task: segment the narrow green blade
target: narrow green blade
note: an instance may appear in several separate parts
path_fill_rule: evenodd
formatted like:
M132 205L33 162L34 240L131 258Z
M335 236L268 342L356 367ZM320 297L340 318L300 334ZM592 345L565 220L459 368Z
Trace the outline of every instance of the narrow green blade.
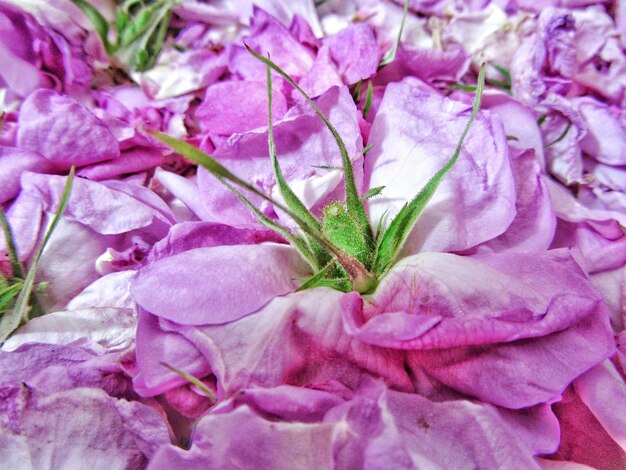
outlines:
M270 60L257 53L246 45L246 47L251 54L259 60L269 66L291 84L306 100L331 133L338 146L341 156L344 175L346 195L346 202L348 211L354 219L358 221L363 238L371 248L370 252L373 252L373 236L367 215L355 183L351 161L348 155L345 145L338 132L319 108L302 88L285 72L280 67Z
M400 27L398 35L391 50L384 56L380 63L379 68L389 64L394 61L396 56L397 52L402 36L407 15L408 15L409 0L405 0L402 18Z
M371 274L361 262L347 253L332 244L319 229L301 218L284 205L274 200L253 186L236 176L210 156L190 144L159 132L153 132L154 136L173 150L193 162L202 166L220 181L226 180L253 193L288 214L300 227L304 232L318 243L331 255L335 257L337 261L347 272L357 287L371 283L372 279Z
M17 253L16 245L13 234L5 215L0 207L0 224L2 228L7 248L13 276L17 278L24 279L24 272Z
M278 160L273 129L272 104L272 85L271 68L267 65L267 82L268 104L268 144L270 157L276 181L281 195L287 207L296 215L307 222L307 224L315 227L321 231L321 225L317 219L302 202L289 186L285 180ZM315 241L310 239L309 242L316 256L316 264L314 269L318 270L330 260L323 258L324 250Z
M432 197L444 177L457 161L464 141L477 114L480 107L482 93L484 86L484 75L485 69L483 64L479 73L478 82L471 115L463 131L452 156L444 166L431 178L420 192L406 205L400 211L393 220L381 238L378 246L374 268L374 272L380 275L384 274L396 259L419 217Z
M165 367L186 380L197 387L203 394L213 402L217 402L217 397L214 392L210 389L202 382L196 377L180 369L163 362L160 364Z
M33 290L36 272L42 254L44 249L61 218L66 208L70 198L75 171L75 167L72 166L62 195L58 209L50 225L38 247L34 256L29 270L23 284L23 287L19 294L12 310L3 316L0 322L0 343L4 343L11 333L17 329L22 321L27 321L30 309L29 302Z
M112 53L112 46L108 40L109 26L107 21L95 7L85 0L71 0L83 13L90 21L101 40L108 54Z

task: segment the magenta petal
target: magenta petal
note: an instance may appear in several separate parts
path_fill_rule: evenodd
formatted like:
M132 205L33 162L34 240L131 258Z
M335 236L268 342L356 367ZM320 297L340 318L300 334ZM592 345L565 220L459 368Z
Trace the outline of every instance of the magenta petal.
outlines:
M289 246L274 244L257 245L220 246L196 249L165 258L139 272L133 281L132 292L138 304L144 309L158 316L186 325L215 324L233 321L256 311L276 296L287 294L297 288L298 278L307 274L308 268L297 252Z
M338 33L327 38L323 43L330 48L330 55L335 64L337 65L338 71L347 85L354 84L361 80L364 80L376 73L382 54L380 49L377 44L373 29L368 24L362 23L359 23L349 26Z
M63 96L49 90L39 90L32 94L23 102L20 113L17 141L20 148L39 153L59 167L68 168L72 165L81 166L118 157L120 153L118 142L105 124L83 106L68 96Z
M20 188L20 174L25 171L42 172L44 173L52 170L53 166L49 161L37 154L26 150L10 147L0 146L0 204L12 199L19 194Z
M229 136L234 133L242 133L257 128L267 126L267 86L265 82L239 81L218 82L208 88L202 103L196 111L196 116L203 128L211 135ZM286 98L280 91L278 87L273 87L272 110L274 120L280 120L287 110L287 103Z
M197 347L206 358L218 380L218 387L228 396L246 388L255 387L274 387L284 384L311 386L319 389L335 391L338 387L354 389L363 376L380 376L399 390L413 390L412 385L403 367L403 352L374 347L354 339L345 333L341 318L340 293L329 289L315 289L275 299L259 312L228 324L202 327L167 325L180 333Z
M412 352L408 357L413 368L422 369L446 385L478 398L482 401L513 409L517 409L541 403L556 401L570 382L579 375L614 353L613 336L607 321L597 315L585 319L565 330L541 338L491 346L474 346Z
M626 384L611 361L606 360L583 375L574 382L574 388L582 400L611 437L622 449L626 452Z

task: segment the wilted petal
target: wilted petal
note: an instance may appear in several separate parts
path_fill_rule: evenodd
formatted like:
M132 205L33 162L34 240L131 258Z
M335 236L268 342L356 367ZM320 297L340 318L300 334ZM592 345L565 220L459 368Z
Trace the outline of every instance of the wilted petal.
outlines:
M132 309L134 306L134 302L130 294L130 279L134 274L135 270L126 270L108 274L99 278L89 285L71 300L67 305L67 310L74 310L90 308L107 308Z
M341 318L340 293L329 289L317 289L277 298L257 313L227 324L201 327L181 326L161 321L161 333L155 329L156 324L152 321L148 326L155 341L160 335L172 337L173 332L178 332L183 343L191 342L205 357L217 379L218 391L228 396L248 387L276 387L280 385L313 386L318 389L333 391L339 388L354 389L364 375L372 374L383 377L399 389L412 390L412 385L403 367L403 353L374 347L355 340L345 333ZM147 348L142 352L138 347L138 361L147 360L158 363L160 357L165 357L160 347ZM159 367L149 373L167 375L167 369ZM140 321L138 337L144 335Z
M192 436L192 446L188 451L172 446L161 448L148 468L155 470L186 467L193 468L211 467L218 468L262 468L282 470L317 468L321 469L332 468L333 456L331 443L333 438L334 426L330 424L314 424L273 422L262 418L244 405L227 414L208 414L199 421Z
M575 100L580 112L586 121L587 133L580 144L583 151L600 162L611 165L626 165L626 114L617 107L611 107L593 98L588 97Z
M20 148L39 153L61 168L68 168L72 165L81 166L118 157L120 152L118 143L109 130L97 117L83 106L68 96L63 96L49 90L38 90L27 98L22 105L19 118L17 141Z
M571 461L590 466L584 469L591 468L603 470L609 470L626 467L626 453L612 438L594 415L581 399L570 387L565 392L562 400L552 406L559 420L561 432L560 446L555 454L550 455L550 458L559 461ZM620 411L615 410L615 419Z
M58 393L46 394L32 390L25 386L4 387L0 391L3 398L0 408L0 460L20 462L19 468L63 468L122 469L143 467L159 447L169 442L168 431L160 415L154 410L139 403L113 399L100 390L82 388Z
M482 468L494 468L500 466L514 468L537 468L532 455L553 450L556 445L558 434L553 417L536 411L529 413L525 424L523 418L513 425L511 418L503 419L494 407L462 400L438 402L433 402L416 394L402 393L386 389L379 384L370 384L358 391L352 400L331 410L326 417L325 422L337 422L344 431L337 434L335 468L346 469L350 468L385 469L443 468L460 469L471 467ZM527 426L536 433L535 439L528 440L517 438L521 426ZM541 444L538 435L544 436Z
M23 344L34 343L61 344L83 344L87 346L95 344L107 349L122 349L131 345L134 339L136 322L135 315L131 309L104 308L93 308L80 310L71 310L51 313L31 320L25 325L16 331L3 345L2 349L6 351L13 351Z

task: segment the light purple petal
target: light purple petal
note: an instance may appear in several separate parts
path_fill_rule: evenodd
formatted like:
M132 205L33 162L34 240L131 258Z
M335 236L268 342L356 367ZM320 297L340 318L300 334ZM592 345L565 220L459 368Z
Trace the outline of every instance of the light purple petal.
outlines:
M443 254L422 254L407 258L396 265L383 280L373 297L360 308L358 303L344 303L343 315L347 331L361 341L385 347L414 350L407 355L412 368L426 372L448 386L488 402L515 409L553 399L578 375L613 353L614 346L607 313L600 296L588 282L566 251L553 251L546 255L503 253L472 258ZM345 298L357 295L347 293Z
M510 250L530 253L543 251L549 248L555 233L556 225L556 219L549 191L543 177L540 165L533 150L523 152L511 150L511 158L514 174L516 194L516 214L514 220L505 232L496 238L487 242L484 246L497 251Z
M118 234L145 227L151 224L158 214L153 209L122 191L111 189L102 184L79 178L75 178L69 203L63 217L69 220L78 222L102 234ZM55 211L58 206L65 184L66 177L25 173L22 178L23 192L28 192L41 198L45 208L49 211ZM120 186L128 186L123 183L119 181Z
M196 117L205 131L212 135L230 136L235 133L243 133L256 128L267 126L268 119L267 110L267 86L265 82L257 81L227 81L216 83L208 88L202 102L196 112ZM286 98L277 86L273 86L272 99L272 114L275 121L281 119L287 110L287 102Z
M289 30L261 8L254 6L250 24L250 36L246 39L246 43L257 52L264 56L269 53L273 61L292 77L301 77L309 70L313 62L313 54L307 47L299 43Z
M372 199L369 204L371 218L374 224L385 214L387 225L404 205L415 196L418 192L454 153L454 149L469 116L469 107L465 104L448 99L420 85L417 81L407 79L403 82L389 84L373 124L368 142L373 148L366 156L365 169L368 187L386 186L381 195ZM413 232L407 241L406 252L464 250L499 235L509 226L515 215L515 190L506 141L501 122L497 117L483 111L477 116L456 164L446 176L424 211Z
M27 171L47 173L52 170L53 166L49 161L37 154L26 150L10 147L0 146L0 204L12 199L18 195L20 191L20 176L22 172Z
M232 321L255 312L276 296L287 294L296 289L299 277L307 276L308 267L295 250L288 246L275 244L220 246L196 249L165 258L138 272L132 284L132 292L135 299L142 308L158 316L183 324L194 325L223 323Z
M601 364L597 365L574 382L574 388L582 400L617 444L626 452L626 383L615 367L608 359Z
M425 48L413 49L400 44L394 61L380 70L375 77L375 83L386 83L400 81L407 76L413 76L425 81L431 82L436 80L459 81L468 69L470 59L465 50L457 46L452 46L444 50L427 49Z
M336 34L325 38L324 42L329 48L331 60L336 64L339 74L343 77L344 81L347 85L355 84L361 80L365 80L375 74L382 56L382 53L377 44L373 29L368 24L362 23L358 23L349 26Z
M230 396L243 389L253 387L276 387L280 385L312 386L317 389L332 391L356 388L362 377L371 374L382 377L397 388L403 390L413 390L412 385L403 367L403 353L374 347L355 340L345 333L341 318L340 293L329 289L316 289L275 299L259 312L228 324L202 327L181 326L161 321L161 333L150 325L152 338L156 338L177 332L204 355L217 379L219 393ZM142 355L138 346L138 361L149 360L158 363L158 357L163 357L162 349L158 347L144 349ZM166 374L167 369L158 366L152 373ZM138 337L144 334L140 323Z
M340 155L335 140L319 118L315 116L308 105L291 108L281 121L275 123L274 132L278 156L283 173L288 183L316 178L326 178L331 171L315 167L321 165L337 167L341 165ZM262 129L235 136L218 147L212 154L225 166L245 180L250 181L268 193L276 186L270 162L267 144L267 131ZM238 227L259 227L257 220L239 199L205 170L201 168L198 172L198 186L206 215L212 220ZM357 160L354 164L357 184L361 181L362 173L359 169L359 152L362 147L362 139L359 131L357 110L347 88L343 87L329 90L317 100L317 104L333 124L345 143L348 154ZM332 177L324 180L321 190L316 190L315 194L325 196L336 189L331 195L338 200L342 195L339 178ZM261 205L259 198L249 194L251 200ZM321 203L314 200L308 203ZM329 201L330 195L323 199Z
M274 422L262 418L245 405L227 414L208 414L199 421L192 436L192 447L187 451L173 446L162 447L148 468L152 470L162 470L174 468L264 468L276 470L283 470L317 468L332 468L333 456L331 443L333 438L334 426L330 424L314 424Z
M0 406L0 459L4 462L14 461L19 466L28 462L35 468L75 468L112 469L139 468L146 464L159 447L169 442L168 431L162 419L157 412L139 403L113 399L100 390L83 388L45 395L23 386L3 387L2 394L5 398Z
M511 417L504 418L491 406L462 400L433 402L419 395L388 390L378 384L371 384L360 389L352 400L331 410L326 417L325 422L335 422L348 431L339 435L336 444L336 459L335 468L399 469L432 468L460 469L473 467L480 468L494 468L500 466L515 468L538 468L533 460L533 454L554 450L558 441L558 429L551 413L534 410L528 413L526 417L519 416L514 426ZM519 439L511 430L519 431L527 426L526 435L532 430L536 433L533 439Z
M68 168L72 165L81 166L119 157L119 144L107 127L99 119L83 106L71 98L48 90L38 90L27 98L21 106L17 139L18 147L41 154L60 168Z
M600 162L611 165L626 165L626 114L617 107L610 107L592 98L581 98L576 101L579 110L586 122L587 128L587 133L580 144L583 151Z
M206 361L194 345L177 333L164 330L159 326L160 321L158 317L144 312L140 307L136 338L136 356L138 373L133 380L135 390L142 396L146 397L155 396L173 389L187 383L185 379L163 365L173 366L186 371L191 374L196 374L201 377L210 372Z
M77 175L88 179L97 181L104 180L152 169L158 166L162 163L163 159L161 152L154 149L138 148L122 152L119 158L109 161L84 167L77 171Z

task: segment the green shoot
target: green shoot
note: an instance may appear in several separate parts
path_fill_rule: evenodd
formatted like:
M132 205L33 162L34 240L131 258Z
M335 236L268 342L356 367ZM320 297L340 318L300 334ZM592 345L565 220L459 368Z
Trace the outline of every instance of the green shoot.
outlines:
M366 100L363 109L363 117L366 118L368 114L371 107L373 96L373 86L371 81L368 81L368 85L367 89Z
M20 279L24 279L24 272L17 253L16 245L13 234L5 215L0 207L0 222L7 248L7 252L11 266L13 276Z
M70 198L75 171L75 167L72 166L60 201L58 209L54 216L52 221L38 247L33 258L31 265L19 294L12 310L4 315L0 323L0 343L4 343L11 333L17 329L22 322L28 321L31 308L29 304L35 283L35 276L40 259L45 247L58 224L66 208Z
M331 133L337 144L341 155L344 177L346 196L346 203L348 212L353 219L357 221L361 236L372 248L373 246L373 236L367 215L355 183L351 161L349 157L344 143L337 131L315 103L297 83L285 72L273 62L257 53L246 45L246 47L252 55L275 71L291 84L306 100L318 116L324 123Z
M92 23L96 32L100 38L108 55L130 68L140 71L147 70L153 66L162 48L169 25L173 6L173 0L157 0L147 4L140 0L128 0L117 7L115 24L116 38L113 44L109 39L110 25L98 10L86 0L71 0Z
M484 66L482 66L479 73L476 96L473 103L471 116L466 125L458 142L453 155L443 167L430 179L422 190L406 205L398 213L380 239L377 249L374 271L382 276L396 260L415 224L444 177L456 162L461 151L462 145L477 114L480 107L482 92L484 88Z
M391 50L384 56L380 63L379 68L387 65L394 61L400 44L406 20L408 14L409 4L409 0L405 0L403 11L402 18L398 35Z
M385 186L381 186L377 187L371 188L364 194L364 199L369 199L378 195L384 190Z
M552 146L558 143L564 139L570 130L572 126L572 122L568 120L568 124L562 132L556 139L549 143L544 146L544 148L547 148Z
M209 388L204 383L194 376L180 369L163 362L160 364L189 382L195 386L208 398L214 403L217 402L217 397L213 391Z
M319 231L321 228L320 223L302 202L289 186L283 176L278 160L273 129L272 106L272 84L271 69L268 64L266 73L268 100L268 145L270 157L274 174L280 193L288 208L299 217L307 222L307 224L316 227ZM323 249L316 243L314 239L310 239L309 242L313 251L316 255L317 260L314 269L319 269L329 261L323 255Z

